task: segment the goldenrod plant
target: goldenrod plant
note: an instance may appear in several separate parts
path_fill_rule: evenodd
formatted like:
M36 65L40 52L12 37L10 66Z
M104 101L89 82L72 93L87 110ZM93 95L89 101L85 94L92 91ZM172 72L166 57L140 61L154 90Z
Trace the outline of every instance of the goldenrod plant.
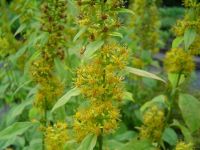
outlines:
M1 0L0 5L0 118L0 149L25 150L190 150L199 148L200 113L199 109L200 105L198 93L190 90L193 86L191 82L195 73L198 66L194 60L198 60L199 12L199 2L194 0L184 0L185 15L172 29L175 36L159 66L152 56L159 51L159 39L160 35L159 28L160 20L157 2L153 0L136 0L132 1L120 0L17 0L8 1ZM131 23L131 31L129 25L126 23Z
M132 39L135 43L136 41L136 46L135 51L141 55L143 51L144 52L147 51L153 54L158 52L159 50L160 35L159 34L160 22L159 18L158 9L156 5L156 0L131 0L130 3L131 3L130 8L131 9L132 9L135 14L136 15L133 15L130 21L130 30L134 31L130 34L131 41Z

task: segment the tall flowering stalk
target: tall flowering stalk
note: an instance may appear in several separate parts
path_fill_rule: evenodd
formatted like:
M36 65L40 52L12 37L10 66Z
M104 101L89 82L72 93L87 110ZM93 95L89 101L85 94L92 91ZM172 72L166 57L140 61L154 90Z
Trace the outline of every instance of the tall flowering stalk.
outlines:
M133 34L131 36L132 40L133 38L135 42L136 40L137 48L138 50L139 48L139 52L145 51L149 51L153 53L155 53L159 51L159 33L160 23L158 14L158 10L156 5L156 1L154 0L132 0L131 8L135 14L132 18L130 24L131 30L133 30Z
M200 10L200 3L199 3L195 0L183 0L184 4L186 8L186 13L183 19L178 21L175 27L173 28L176 38L173 43L172 49L168 52L167 53L164 62L164 67L169 76L171 75L175 75L176 77L175 83L171 82L172 84L172 88L168 96L169 100L170 100L168 114L166 119L169 123L171 121L172 113L172 111L176 104L176 99L179 95L179 107L181 107L181 95L179 92L180 84L183 76L187 77L188 76L194 71L195 67L194 60L193 62L193 57L194 55L198 55L200 51L199 40L199 26L200 16L199 18ZM193 149L193 147L192 140L184 139L188 141L186 141L177 143L175 150L188 149L188 150ZM179 41L178 45L176 42L179 40Z
M120 25L117 15L116 9L120 8L122 5L121 1L82 1L80 0L77 2L80 8L79 25L89 28L85 34L89 40L102 39L105 41L104 45L97 51L95 55L89 64L85 64L80 67L77 71L77 77L75 80L75 86L80 89L81 93L89 103L90 105L83 109L78 111L75 115L74 129L76 133L78 141L81 141L87 134L92 133L97 135L99 144L98 147L101 150L103 145L103 135L111 133L117 128L117 123L120 119L120 111L118 107L119 103L122 99L124 87L123 86L123 70L125 66L128 57L128 53L127 48L109 40L109 33L115 31Z
M62 150L65 142L65 140L58 141L55 136L62 136L62 138L66 139L65 136L66 132L62 133L62 129L64 131L66 130L65 123L57 123L52 127L48 125L49 123L47 116L48 111L52 108L58 98L62 95L64 90L64 86L59 79L55 74L54 69L54 59L57 58L64 59L64 54L66 37L65 30L65 24L67 21L66 2L63 0L48 0L42 4L41 11L41 31L48 33L48 38L45 45L39 47L41 54L39 58L32 63L31 72L34 81L39 85L37 95L36 93L36 98L34 102L34 106L42 113L43 117L41 121L46 128L44 130L44 145L46 149L50 150L55 147L55 143L59 145L58 149ZM55 135L54 134L55 131Z
M173 34L174 32L176 37L181 37L185 35L188 30L192 30L196 33L194 39L191 44L190 46L189 44L188 52L193 55L199 55L200 53L200 3L198 1L194 0L183 0L184 5L186 8L186 10L184 18L182 20L178 20L176 25L173 29ZM192 38L191 36L190 38Z

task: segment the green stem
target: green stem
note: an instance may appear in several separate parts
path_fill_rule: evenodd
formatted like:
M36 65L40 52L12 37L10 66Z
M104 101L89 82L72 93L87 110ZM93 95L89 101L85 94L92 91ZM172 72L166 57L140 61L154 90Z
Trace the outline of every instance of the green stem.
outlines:
M98 137L99 150L103 150L103 137L101 133Z
M167 116L166 122L168 122L171 116L173 104L174 104L174 100L176 95L177 89L177 88L179 85L182 73L182 71L180 71L178 75L178 76L175 87L173 88L172 89L172 90L169 96L168 97L169 101L170 100L169 110Z
M47 106L47 102L45 97L45 105L44 116L43 120L44 118L43 123L44 127L45 126L46 129L47 125L47 108L46 110ZM43 150L45 150L45 132L43 132Z

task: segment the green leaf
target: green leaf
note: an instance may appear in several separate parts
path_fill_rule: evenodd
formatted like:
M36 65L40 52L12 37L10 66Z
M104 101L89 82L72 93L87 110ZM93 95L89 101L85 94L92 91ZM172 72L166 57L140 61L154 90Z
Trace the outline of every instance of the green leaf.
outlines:
M178 122L178 120L173 120L173 124L172 122L171 126L175 126L179 128L180 128L181 131L184 136L184 142L185 140L188 144L189 143L193 141L193 139L190 132L188 128Z
M176 48L180 46L179 45L183 42L183 37L181 36L182 37L178 37L174 39L172 44L172 48Z
M136 14L132 11L133 10L122 8L118 9L117 8L117 12L122 13L128 13L134 15Z
M167 127L167 129L166 127L163 133L162 138L162 139L166 142L172 146L176 145L176 144L178 140L178 138L176 132L171 128Z
M84 58L88 59L91 58L92 55L99 49L103 46L104 42L105 41L99 40L97 41L95 41L87 45L84 55Z
M78 145L77 141L75 140L70 140L66 142L64 146L64 149L62 150L73 150L77 149Z
M180 94L179 99L179 107L180 107L183 118L186 124L189 128L191 132L193 132L199 129L200 127L200 101L196 99L196 98L191 95L187 94Z
M179 77L179 74L177 73L168 73L168 78L170 82L175 89L177 82L177 81ZM183 75L182 73L179 81L179 84L177 85L180 85L184 82L186 77L185 77L184 73Z
M55 60L54 58L55 68L56 70L61 78L61 79L65 79L66 76L67 78L65 66L61 60L57 58Z
M93 150L96 144L97 140L97 136L94 134L90 134L84 138L77 150Z
M116 37L120 37L122 40L123 36L121 33L117 32L111 32L109 35Z
M139 140L135 139L130 142L126 144L121 148L118 149L120 150L156 150L156 148L152 146L150 141L146 140Z
M151 107L155 105L159 105L157 104L161 105L165 105L167 100L166 96L162 95L160 95L154 98L150 101L148 101L141 106L140 110L143 114L149 107Z
M12 18L12 20L10 22L10 27L19 17L20 19L21 15L22 14L18 15Z
M133 131L127 131L121 134L117 134L114 138L115 140L120 141L127 141L131 139L132 139L137 136L137 133ZM113 139L113 138L112 137L112 139Z
M125 144L121 142L111 139L112 140L105 140L104 145L104 146L110 150L117 150L122 149L122 148Z
M149 78L161 81L165 83L167 82L163 79L154 74L151 73L143 70L131 67L127 67L125 68L127 72L128 71L130 73L132 73L136 75Z
M73 43L74 42L86 31L86 27L82 27L79 31L75 36L73 39Z
M194 29L190 28L186 30L184 34L184 38L185 50L188 50L190 46L194 41L196 36L196 31Z
M128 92L124 92L123 97L123 99L132 101L132 102L136 101L133 99L133 97L132 93Z
M8 117L7 124L9 124L18 116L22 114L23 110L27 107L32 104L32 100L27 100L29 101L25 101L20 104L16 105L18 106L12 107L14 108L10 110L12 111L10 112Z
M15 63L18 58L24 54L28 47L29 46L25 45L19 49L15 54L10 56L9 58L11 61L11 62Z
M13 138L15 136L23 134L27 130L34 124L30 122L17 122L12 125L1 131L0 132L0 140L3 140Z
M53 112L58 108L66 104L71 98L71 97L76 96L78 96L80 94L80 90L76 88L74 88L69 91L63 96L58 100L52 109L51 112Z
M26 24L21 24L19 28L17 30L14 35L15 36L19 33L20 33L26 28Z

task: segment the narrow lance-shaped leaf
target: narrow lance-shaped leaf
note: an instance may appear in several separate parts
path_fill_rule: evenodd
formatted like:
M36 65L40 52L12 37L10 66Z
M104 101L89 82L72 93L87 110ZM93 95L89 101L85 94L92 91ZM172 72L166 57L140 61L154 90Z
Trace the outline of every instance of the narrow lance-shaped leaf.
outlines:
M183 37L181 36L182 37L178 37L174 39L172 44L172 48L176 48L180 46L180 45L183 41Z
M97 138L98 137L94 134L90 134L86 136L81 143L77 150L93 150L96 144Z
M69 91L63 96L58 100L52 109L51 112L53 112L58 108L66 104L71 98L71 97L76 96L78 96L80 94L80 90L78 88L74 88Z
M120 13L127 13L132 15L136 15L135 14L132 10L124 8L117 9L117 12Z
M189 50L188 49L195 39L196 35L196 31L194 29L190 28L186 30L184 34L184 38L185 50Z
M87 46L84 54L84 58L87 59L91 58L94 53L99 49L101 48L102 45L103 47L104 41L100 40L97 41L95 41L91 43L88 45Z
M130 73L132 73L136 75L149 78L161 81L165 83L166 83L166 81L158 76L152 73L139 69L131 67L127 67L125 68L127 72L128 71Z
M28 122L17 122L13 124L12 125L1 131L0 132L0 140L4 140L12 138L15 136L23 134L24 132L30 128L33 124L34 123Z
M81 28L77 34L75 36L73 40L74 43L86 30L86 27L82 27L84 28Z
M120 37L122 40L123 36L121 33L117 32L111 32L109 35L116 37Z

